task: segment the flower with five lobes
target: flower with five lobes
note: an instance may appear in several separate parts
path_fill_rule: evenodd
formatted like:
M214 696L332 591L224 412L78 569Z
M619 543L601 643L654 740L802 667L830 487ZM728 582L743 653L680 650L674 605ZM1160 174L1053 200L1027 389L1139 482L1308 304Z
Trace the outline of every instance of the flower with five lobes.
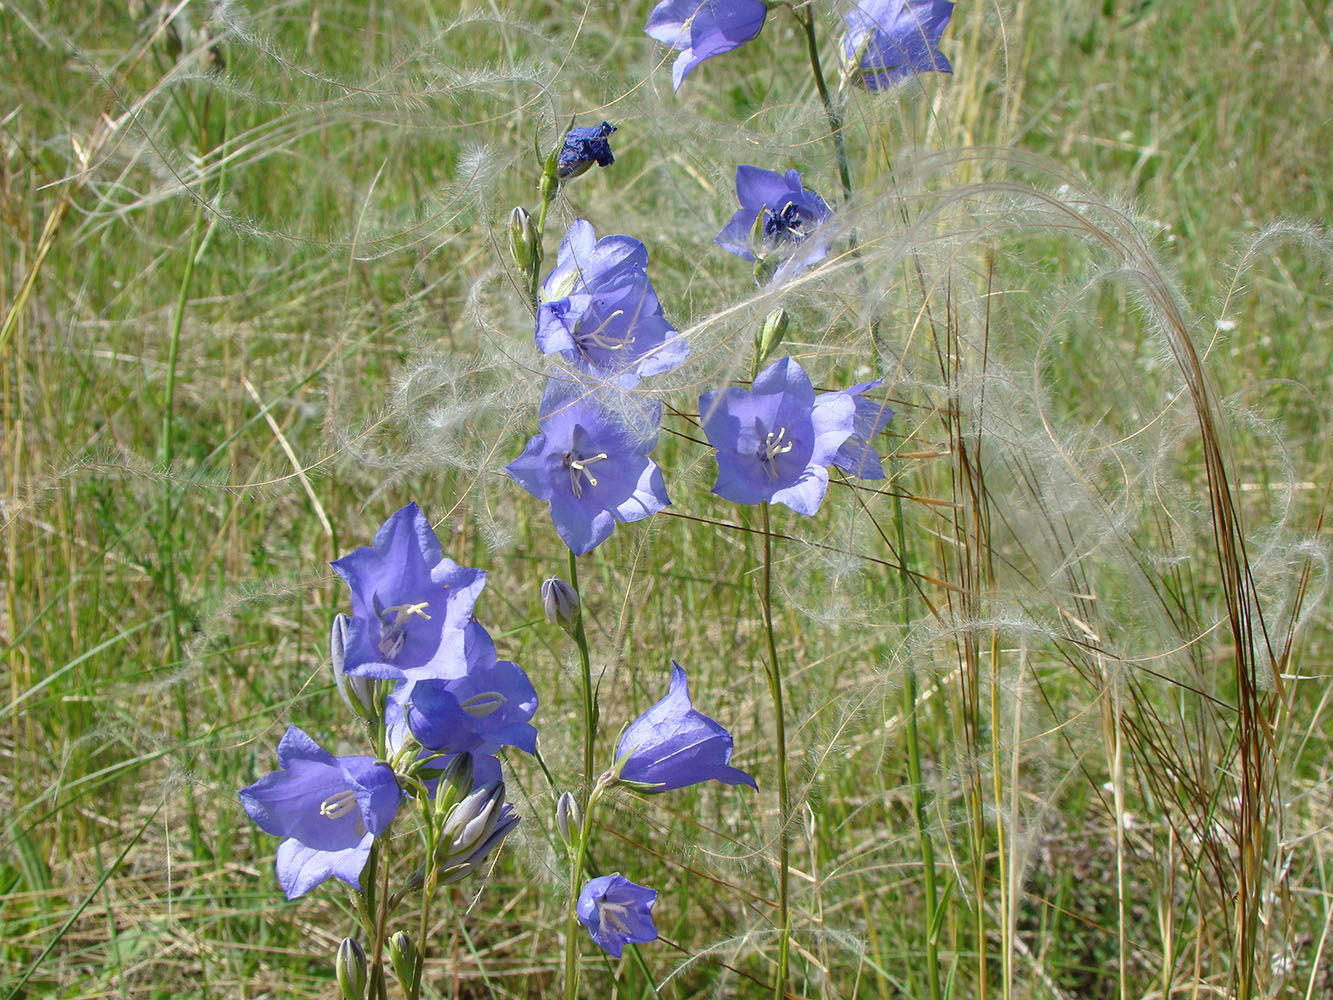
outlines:
M819 195L803 187L802 174L793 169L781 174L749 165L742 165L737 168L735 187L741 207L713 240L723 248L749 261L756 261L756 249L761 254L789 251L809 238L819 224L830 217L832 211ZM826 256L826 246L819 245L804 256L803 265L815 264ZM753 246L752 238L761 233L760 246ZM762 216L762 228L756 225Z
M390 765L367 756L332 756L296 726L290 726L276 748L280 768L239 791L239 798L250 817L263 831L285 838L277 849L276 875L288 899L295 899L333 876L357 889L375 836L387 831L403 798Z
M592 879L582 888L576 906L576 913L579 920L588 930L595 943L614 957L619 958L626 943L644 943L655 940L658 936L652 917L651 911L657 900L657 891L635 884L618 873Z
M653 9L644 30L651 37L681 52L672 67L673 90L678 91L686 77L703 61L732 50L757 37L765 21L767 6L760 0L662 0Z
M479 757L494 754L503 746L514 746L528 753L535 753L537 732L530 722L538 706L538 697L526 673L513 662L498 660L495 644L480 622L473 621L466 630L464 661L457 664L440 664L439 672L428 676L422 673L398 684L391 697L417 740L430 751L455 753L470 752Z
M643 791L659 792L677 789L709 780L735 785L745 784L758 790L754 779L744 771L729 765L733 744L732 736L723 726L694 709L689 694L687 677L683 668L673 660L668 694L629 725L619 740L616 751L617 780L640 786Z
M707 440L717 451L718 473L712 492L737 504L780 503L803 515L814 516L821 504L829 483L827 469L855 430L855 401L847 392L816 394L806 373L794 359L785 356L767 367L755 379L749 391L733 386L707 392L699 400L701 420Z
M845 16L848 28L841 41L839 57L844 76L871 91L887 88L919 73L933 71L952 73L950 62L937 48L955 5L949 0L857 0L856 5Z
M597 402L588 388L566 380L550 379L541 402L539 416L540 432L529 440L522 455L505 467L510 476L537 499L547 501L556 532L575 555L585 554L611 535L616 522L634 522L670 505L660 469L647 455L656 445L660 405L650 404L643 420L632 426Z
M610 166L615 162L608 140L617 128L604 120L600 126L571 128L567 133L557 159L557 174L560 180L564 180L579 176L595 164L600 167Z
M415 503L410 503L390 516L377 532L372 546L362 547L330 564L350 587L353 615L340 627L344 672L354 676L399 677L442 656L463 656L463 633L485 581L485 571L461 567L443 555L440 543L424 514Z
M629 389L642 378L670 370L682 363L690 351L687 343L663 316L661 306L646 272L648 260L645 244L628 236L614 235L597 239L592 226L583 219L574 220L561 243L556 266L544 279L534 338L542 354L559 353L569 364Z

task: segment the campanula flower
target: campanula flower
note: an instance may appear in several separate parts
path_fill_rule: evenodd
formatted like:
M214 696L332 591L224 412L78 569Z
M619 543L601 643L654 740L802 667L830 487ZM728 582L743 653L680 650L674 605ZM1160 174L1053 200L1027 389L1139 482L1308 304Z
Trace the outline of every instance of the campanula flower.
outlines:
M493 640L479 622L469 624L465 644L464 671L445 670L454 676L424 676L419 673L395 689L392 698L405 709L404 716L412 733L425 748L438 752L492 754L503 746L514 746L528 753L535 753L537 733L531 722L538 704L537 694L525 672L513 662L499 660Z
M296 898L333 876L360 890L360 875L368 859L374 837L390 827L402 798L394 773L386 763L367 756L332 756L295 725L287 729L276 750L280 768L238 792L241 802L252 820L266 832L285 838L278 848L276 863L277 877L288 899Z
M617 234L597 239L591 224L576 218L561 242L556 266L543 282L535 335L537 346L543 354L558 353L570 364L629 389L640 379L676 368L689 354L688 344L665 318L647 273L647 250L639 240Z
M704 393L699 400L701 422L709 443L717 450L718 474L712 492L738 504L780 503L808 517L816 514L829 484L827 468L854 431L855 403L849 393L826 393L817 397L806 373L794 359L785 356L767 367L755 379L750 390L732 386Z
M634 522L669 506L662 474L648 455L656 443L660 407L655 403L648 406L647 419L632 426L602 406L587 388L565 380L550 379L539 410L540 432L529 440L522 455L507 466L505 471L538 500L547 500L556 532L575 555L585 554L611 535L616 522Z
M632 882L619 874L613 874L592 879L582 888L576 906L577 918L588 930L594 942L618 959L626 943L643 943L655 940L658 935L650 913L657 900L657 892Z
M600 126L571 128L567 133L557 159L557 175L562 180L573 178L585 172L593 165L605 167L615 163L608 139L618 129L604 120Z
M744 784L757 789L754 779L744 771L729 765L733 743L730 733L718 723L692 707L685 670L673 659L669 690L666 696L650 708L626 729L617 746L616 759L619 780L646 787L642 790L656 792L677 789L708 780L717 780L730 785Z
M861 394L868 390L878 388L883 382L883 378L860 384L838 393L852 398L854 409L852 433L834 455L830 463L858 478L869 480L879 480L885 477L880 457L871 444L872 440L880 434L893 415L893 410L881 401L866 398Z
M827 256L828 239L820 224L829 218L831 210L819 195L803 187L801 172L789 169L785 175L748 165L738 166L736 177L736 193L741 206L713 240L725 249L753 263L772 254L788 258L799 268L813 265Z
M933 71L952 73L952 66L937 47L955 6L950 0L857 0L857 4L845 16L848 28L841 41L839 56L844 76L856 84L873 91L887 88L918 73Z
M757 37L765 21L767 6L760 0L663 0L653 8L644 30L648 35L680 52L672 67L673 89L678 92L684 79L702 62L714 56L728 52Z
M486 580L484 571L461 567L443 555L441 546L427 519L414 502L392 514L376 534L373 546L362 547L330 564L350 587L353 614L341 632L344 671L351 675L397 679L443 654L462 656L463 632Z

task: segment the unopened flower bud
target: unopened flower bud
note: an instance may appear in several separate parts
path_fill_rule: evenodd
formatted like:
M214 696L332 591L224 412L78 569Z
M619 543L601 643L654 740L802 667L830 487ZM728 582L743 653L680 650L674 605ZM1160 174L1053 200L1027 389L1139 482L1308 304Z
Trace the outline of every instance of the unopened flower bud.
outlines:
M372 721L376 718L375 679L346 674L344 668L346 632L352 620L346 614L338 614L332 624L330 639L331 666L335 683L344 701L356 716L368 721Z
M577 621L580 613L580 599L576 590L564 580L554 576L542 582L540 590L541 599L545 615L548 621L570 631Z
M756 369L763 366L783 340L789 324L789 316L785 309L780 307L767 314L755 339L756 355Z
M366 957L357 940L351 937L345 937L337 949L335 965L336 978L344 1000L364 1000L368 981Z
M388 950L391 963L403 994L410 999L417 995L414 986L417 981L417 968L421 958L408 933L400 930L389 937Z
M571 793L566 790L558 799L556 810L556 821L563 840L567 844L571 843L571 829L578 833L582 823L581 810L577 801Z
M530 214L523 207L515 207L509 215L508 234L510 250L515 263L522 272L530 274L540 263L542 258L542 250L534 222Z
M495 781L476 790L455 805L443 822L437 842L436 859L439 884L450 884L467 876L497 847L519 819L512 807L505 803L505 793L502 781Z
M454 755L440 773L435 791L434 807L437 816L446 816L455 805L472 792L474 780L474 761L471 753L465 752Z

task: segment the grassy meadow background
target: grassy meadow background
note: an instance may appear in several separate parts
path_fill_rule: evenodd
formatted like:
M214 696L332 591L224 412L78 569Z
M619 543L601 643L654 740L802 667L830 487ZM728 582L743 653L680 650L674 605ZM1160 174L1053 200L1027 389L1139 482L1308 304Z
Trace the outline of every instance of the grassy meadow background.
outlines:
M616 164L567 184L547 226L547 269L570 219L644 240L666 315L691 338L691 361L651 386L670 405L658 453L674 506L617 532L581 568L609 759L614 732L664 693L669 658L687 666L696 704L736 734L735 763L757 775L761 794L716 785L648 800L619 796L596 843L600 863L659 890L658 942L618 970L586 944L585 995L661 997L771 995L777 813L756 573L758 515L712 498L712 463L695 422L699 392L747 376L756 324L780 300L793 316L787 345L823 389L886 376L888 483L834 486L815 520L775 510L775 567L796 779L793 991L811 997L925 997L926 879L909 782L906 700L914 695L943 972L953 997L1327 997L1333 994L1333 670L1328 583L1333 288L1330 284L1333 14L1325 3L960 2L942 45L956 72L847 100L854 199L838 218L863 244L778 293L756 291L747 266L709 242L733 211L735 166L794 167L832 203L840 194L832 146L793 18L777 7L759 40L702 66L673 96L666 51L641 33L651 3L333 0L168 4L173 20L121 3L0 0L0 404L3 408L0 736L0 997L331 997L333 949L356 921L334 884L288 904L273 878L274 840L252 826L234 793L274 766L273 746L293 722L339 753L360 752L328 674L327 627L347 596L326 561L367 542L387 514L415 498L438 527L448 556L490 572L477 614L538 687L540 747L558 777L578 769L576 673L568 641L541 618L537 584L566 565L545 510L502 473L533 431L544 372L503 229L514 204L536 209L537 160L570 124L616 123ZM426 982L438 997L547 997L559 990L564 893L549 790L533 761L513 756L508 788L524 819L487 880L464 883L438 911ZM828 73L843 4L817 4Z

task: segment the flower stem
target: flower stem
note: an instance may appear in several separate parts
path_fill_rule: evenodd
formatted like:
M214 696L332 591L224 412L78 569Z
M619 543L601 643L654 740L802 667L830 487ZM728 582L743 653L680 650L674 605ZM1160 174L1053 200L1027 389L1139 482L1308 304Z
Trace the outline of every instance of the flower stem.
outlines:
M790 859L790 806L788 786L784 706L780 672L774 635L771 593L771 539L769 503L765 501L760 504L763 541L762 584L761 600L769 655L767 677L776 720L775 734L777 759L780 830L779 835L779 887L778 920L781 928L779 941L778 966L774 995L779 1000L784 996L788 972L788 961L791 924L789 905Z
M590 791L583 812L583 818L577 834L577 843L568 845L572 851L568 897L565 949L565 973L564 1000L576 1000L578 994L579 976L579 964L577 903L581 887L587 854L587 847L592 828L594 810L605 785L599 781Z
M575 619L573 635L579 652L582 673L581 678L583 706L584 752L583 756L585 789L591 783L594 765L594 741L597 724L597 712L593 694L589 651L583 622L582 599L580 594L580 606ZM570 583L575 592L579 592L577 558L571 549L569 556L569 569Z
M805 32L808 52L814 80L827 116L838 162L840 177L845 199L850 199L852 192L850 170L843 131L843 121L840 108L836 105L829 91L823 74L814 20L813 10L807 4L804 18L793 9L793 13Z

